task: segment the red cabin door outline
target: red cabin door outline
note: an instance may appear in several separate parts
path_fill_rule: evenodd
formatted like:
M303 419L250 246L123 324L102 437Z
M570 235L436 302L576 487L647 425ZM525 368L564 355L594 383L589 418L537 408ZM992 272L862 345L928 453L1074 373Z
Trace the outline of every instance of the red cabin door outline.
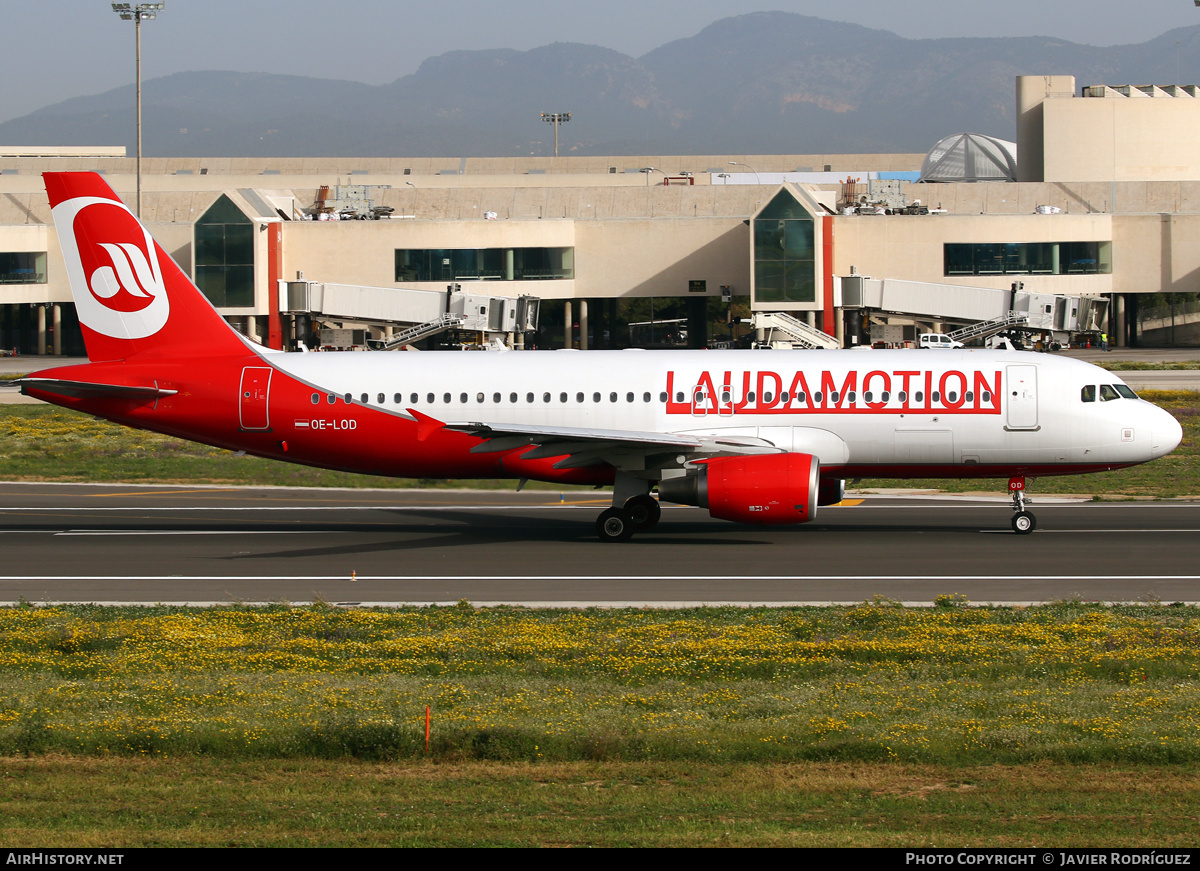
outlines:
M262 431L270 429L268 404L269 400L269 387L273 370L269 367L245 367L242 372L239 401L239 422L242 430Z

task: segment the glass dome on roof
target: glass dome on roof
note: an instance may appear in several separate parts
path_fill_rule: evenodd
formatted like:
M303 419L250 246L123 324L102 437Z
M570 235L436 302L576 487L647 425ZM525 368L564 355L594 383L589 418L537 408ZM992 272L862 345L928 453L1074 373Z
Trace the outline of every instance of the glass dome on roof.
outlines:
M981 134L961 133L942 138L928 153L923 163L919 182L994 182L1015 181L1017 172L1016 154L1017 150L1016 143Z

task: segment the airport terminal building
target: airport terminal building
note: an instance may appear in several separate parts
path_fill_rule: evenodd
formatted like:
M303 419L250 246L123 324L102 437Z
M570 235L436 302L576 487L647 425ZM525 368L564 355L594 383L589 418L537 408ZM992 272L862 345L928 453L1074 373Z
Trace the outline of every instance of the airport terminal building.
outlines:
M821 331L841 345L909 340L915 330L945 330L1005 312L1055 309L1056 326L1078 332L1107 330L1115 344L1197 344L1200 312L1174 295L1200 293L1200 154L1192 145L1200 131L1200 90L1193 86L1077 86L1071 76L1022 76L1016 85L1017 143L972 136L947 136L926 154L641 156L532 158L142 159L141 216L160 243L237 328L272 348L317 343L323 327L419 345L472 335L538 348L719 347L745 340L754 331L741 320L771 315ZM137 185L133 160L120 149L0 148L0 348L27 354L79 354L83 347L40 173L47 171L97 171L134 208ZM403 332L439 321L441 333Z

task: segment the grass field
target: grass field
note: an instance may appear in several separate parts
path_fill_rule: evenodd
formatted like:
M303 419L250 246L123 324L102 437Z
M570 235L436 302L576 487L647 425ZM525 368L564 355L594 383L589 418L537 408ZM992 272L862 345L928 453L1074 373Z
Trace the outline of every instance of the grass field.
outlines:
M1033 845L1189 845L1194 843L1200 787L1200 609L1165 605L1107 607L1079 602L1016 610L970 607L948 594L930 609L902 608L884 601L843 608L644 610L542 610L469 607L347 611L324 606L214 609L69 607L0 609L0 824L9 844L236 845ZM433 725L428 753L423 743L426 705Z
M1085 767L1055 764L960 766L822 763L579 762L575 763L381 762L349 759L227 760L196 756L157 758L47 756L0 759L2 830L7 845L70 846L321 846L396 847L400 846L911 847L1191 847L1196 841L1198 782L1192 769L1100 764Z

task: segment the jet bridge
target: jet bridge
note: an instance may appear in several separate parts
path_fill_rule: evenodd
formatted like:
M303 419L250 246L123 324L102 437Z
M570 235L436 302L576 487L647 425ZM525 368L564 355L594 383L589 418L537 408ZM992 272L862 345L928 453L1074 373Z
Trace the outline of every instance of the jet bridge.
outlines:
M842 307L849 309L862 309L870 312L963 325L967 331L966 338L979 338L1007 329L1049 333L1064 340L1074 333L1099 331L1107 313L1108 300L1102 297L1039 293L1018 288L1001 289L907 281L894 279L876 279L853 275L841 277ZM957 331L950 334L963 341Z
M510 336L520 336L537 328L541 300L534 296L494 297L456 289L443 292L412 288L378 287L296 280L279 282L280 313L309 317L332 322L367 324L382 328L403 326L401 333L385 338L385 348L400 347L450 329L481 333L486 343L496 340L507 343Z

